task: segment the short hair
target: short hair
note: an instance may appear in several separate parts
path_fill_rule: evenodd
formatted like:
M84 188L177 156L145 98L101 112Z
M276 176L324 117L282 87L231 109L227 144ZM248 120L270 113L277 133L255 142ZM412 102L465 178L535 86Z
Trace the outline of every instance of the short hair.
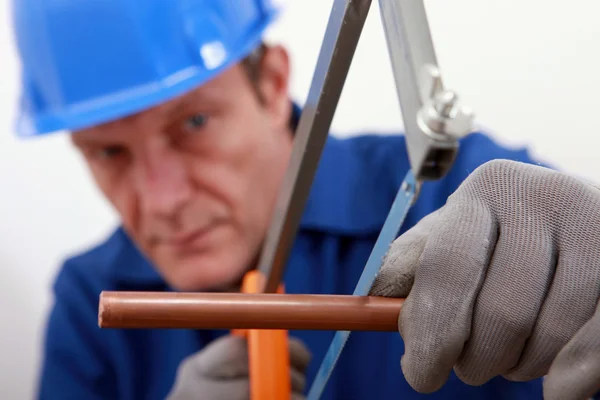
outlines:
M252 52L241 61L241 65L245 71L250 83L254 89L260 103L264 103L264 98L259 86L263 58L266 51L267 47L262 41Z

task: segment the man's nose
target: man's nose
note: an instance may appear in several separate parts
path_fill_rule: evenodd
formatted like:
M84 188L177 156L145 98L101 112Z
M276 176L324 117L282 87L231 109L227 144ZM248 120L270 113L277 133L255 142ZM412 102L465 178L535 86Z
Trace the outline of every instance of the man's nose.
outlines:
M174 216L192 197L193 188L188 169L183 155L164 145L156 145L149 148L138 158L134 180L135 188L138 194L140 205L143 212L166 217Z

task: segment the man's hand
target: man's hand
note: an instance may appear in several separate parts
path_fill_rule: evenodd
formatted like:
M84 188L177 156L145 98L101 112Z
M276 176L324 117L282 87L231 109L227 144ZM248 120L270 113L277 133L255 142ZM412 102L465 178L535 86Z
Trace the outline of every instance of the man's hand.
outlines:
M600 310L598 306L600 291L600 190L571 177L545 168L503 160L489 162L472 173L441 209L428 216L394 242L370 294L392 297L407 297L399 319L399 330L405 342L405 353L401 361L403 372L410 385L420 392L435 392L445 383L453 368L461 381L478 386L499 375L515 381L531 380L545 375L544 392L546 399L586 399L600 390Z
M167 399L172 400L193 400L197 399L214 400L246 400L250 398L247 342L244 338L232 335L217 339L201 351L189 357L183 361L178 370L176 380L173 388ZM311 359L311 355L306 347L298 339L290 338L289 343L292 396L293 400L303 399L303 392L305 385L305 371Z

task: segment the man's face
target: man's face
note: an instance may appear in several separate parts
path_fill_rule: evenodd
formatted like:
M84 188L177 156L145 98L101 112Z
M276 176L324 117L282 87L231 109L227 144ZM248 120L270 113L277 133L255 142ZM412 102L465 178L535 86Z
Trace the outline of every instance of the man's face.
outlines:
M256 259L270 221L278 193L291 153L292 137L288 127L291 109L288 94L288 58L283 48L271 48L264 57L259 87L264 100L261 104L241 65L236 65L200 88L169 102L130 117L73 133L73 140L84 156L99 187L121 216L125 228L140 248L153 262L165 279L174 287L181 290L220 290L235 284Z

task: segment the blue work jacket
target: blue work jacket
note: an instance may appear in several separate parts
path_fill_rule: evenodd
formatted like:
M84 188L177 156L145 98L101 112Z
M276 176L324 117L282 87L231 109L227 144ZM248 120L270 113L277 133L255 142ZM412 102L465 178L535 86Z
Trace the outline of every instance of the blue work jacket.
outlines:
M200 350L213 339L227 332L174 329L117 330L98 328L99 293L104 290L135 291L167 291L171 290L122 229L118 227L105 241L89 251L68 259L60 270L54 285L55 302L48 320L38 398L49 400L69 399L152 400L164 399L173 384L177 367L184 358ZM285 274L286 292L304 294L351 294L364 267L396 193L409 167L404 136L366 135L343 139L329 136ZM445 399L498 399L523 400L542 399L541 380L524 383L511 382L499 377L479 387L469 387L452 374L443 388L433 394L423 395L416 392L405 381L399 365L404 343L397 332L354 332L345 348L325 391L323 399L349 400L356 399ZM458 156L450 172L441 180L424 184L418 200L409 213L401 232L406 231L426 215L441 207L468 175L480 165L492 159L508 159L532 163L528 151L503 148L480 132L462 140ZM330 331L290 331L304 341L313 355L307 378L307 389L312 382L333 335Z

